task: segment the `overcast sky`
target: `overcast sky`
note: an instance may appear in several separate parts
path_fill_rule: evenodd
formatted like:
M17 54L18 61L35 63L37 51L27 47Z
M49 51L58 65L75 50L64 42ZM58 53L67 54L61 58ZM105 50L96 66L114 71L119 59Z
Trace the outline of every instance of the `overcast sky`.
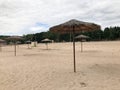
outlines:
M120 0L0 0L0 35L21 35L30 33L34 33L38 32L45 31L49 30L49 27L65 22L71 19L77 19L81 21L93 22L98 24L102 26L103 30L105 27L116 26L120 26Z

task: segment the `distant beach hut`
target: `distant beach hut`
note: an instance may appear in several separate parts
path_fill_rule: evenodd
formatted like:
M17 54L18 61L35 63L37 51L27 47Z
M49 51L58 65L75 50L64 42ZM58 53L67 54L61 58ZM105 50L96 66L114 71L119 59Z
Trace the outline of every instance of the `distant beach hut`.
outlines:
M80 21L73 19L69 21L59 25L51 27L50 30L51 32L60 33L70 33L70 31L73 35L73 53L74 67L74 72L76 72L76 67L75 52L75 40L74 36L75 38L75 33L83 32L84 30L84 32L87 31L100 30L101 29L100 25L99 25L92 23Z
M43 39L42 42L44 42L46 44L46 48L48 51L48 43L52 42L53 41L47 38L45 39Z
M14 53L16 57L16 49L17 41L24 39L20 36L11 36L5 39L7 40L11 40L14 44Z
M30 47L31 41L29 40L25 42L27 43L25 44L28 44L28 49L30 49Z
M82 53L83 51L83 43L82 42L85 41L87 41L85 40L91 38L85 35L81 35L83 34L77 36L74 38L81 41L81 51Z
M2 45L4 45L6 41L1 39L0 40L0 51L2 51Z

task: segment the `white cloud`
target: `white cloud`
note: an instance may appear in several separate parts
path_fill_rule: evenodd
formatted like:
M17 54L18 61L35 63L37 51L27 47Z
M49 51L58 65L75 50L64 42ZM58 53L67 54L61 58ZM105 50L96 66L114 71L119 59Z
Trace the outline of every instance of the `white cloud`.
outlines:
M43 31L47 30L46 29L46 27L38 26L34 27L31 27L30 30L32 33Z
M92 22L97 23L102 25L102 27L117 25L120 25L120 7L119 9L120 4L120 0L99 0L101 1L95 0L53 0L55 1L47 0L0 0L0 34L4 34L6 35L10 34L14 35L16 34L20 35L34 32L39 32L48 30L49 27L62 23L70 19L72 19L74 18L79 20ZM36 23L40 23L44 25L36 25Z

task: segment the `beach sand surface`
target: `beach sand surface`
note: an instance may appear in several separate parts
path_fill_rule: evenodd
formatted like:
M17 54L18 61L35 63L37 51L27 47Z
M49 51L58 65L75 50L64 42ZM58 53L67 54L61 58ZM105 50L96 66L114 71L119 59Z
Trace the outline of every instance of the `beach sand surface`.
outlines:
M38 44L37 47L33 47L30 49L27 48L27 45L21 45L17 46L17 56L14 56L14 46L6 46L2 47L2 51L0 53L0 90L120 90L120 41L109 41L107 42L84 42L83 45L83 51L81 54L81 46L80 42L76 42L76 67L77 71L75 74L73 71L73 55L72 42L70 43L54 43L48 44L48 50L46 50L46 48L45 44Z

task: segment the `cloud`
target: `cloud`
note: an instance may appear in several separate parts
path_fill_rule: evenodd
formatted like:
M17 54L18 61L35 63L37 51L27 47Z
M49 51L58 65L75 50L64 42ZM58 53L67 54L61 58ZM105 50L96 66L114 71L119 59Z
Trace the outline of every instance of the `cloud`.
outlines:
M101 25L102 25L103 28L109 26L120 25L120 10L119 5L120 7L120 1L118 0L99 0L101 1L95 0L53 0L55 1L47 0L0 0L0 35L21 35L29 33L37 32L46 31L50 28L49 27L59 24L71 19L75 19L73 18L83 21L87 21L97 23Z

